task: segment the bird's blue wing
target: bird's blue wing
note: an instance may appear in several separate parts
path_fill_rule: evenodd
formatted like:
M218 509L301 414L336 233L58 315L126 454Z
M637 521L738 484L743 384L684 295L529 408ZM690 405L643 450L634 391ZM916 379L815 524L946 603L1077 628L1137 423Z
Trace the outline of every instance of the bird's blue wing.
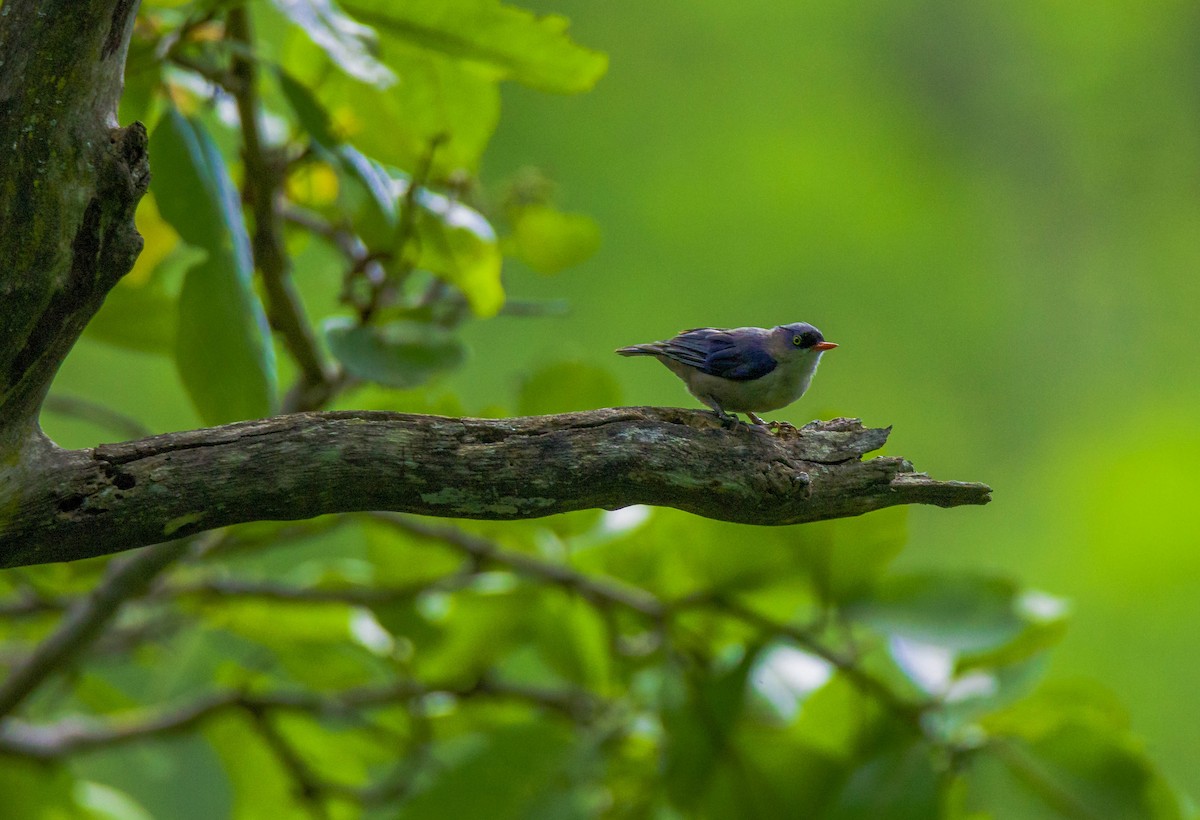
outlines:
M709 328L687 330L662 345L661 352L671 358L698 369L707 374L737 381L746 381L756 379L766 375L775 369L777 363L758 338L741 338L726 331Z
M722 332L709 328L702 328L684 331L672 338L656 345L658 352L684 364L703 370L708 356L711 350L712 338Z
M715 346L709 354L702 370L708 374L736 381L747 381L760 378L772 372L777 365L777 361L759 344L734 339L722 346Z

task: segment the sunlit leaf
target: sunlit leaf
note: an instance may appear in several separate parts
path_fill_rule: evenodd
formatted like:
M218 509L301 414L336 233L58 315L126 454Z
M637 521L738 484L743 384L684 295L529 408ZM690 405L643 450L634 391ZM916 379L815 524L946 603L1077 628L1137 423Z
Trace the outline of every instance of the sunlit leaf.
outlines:
M564 213L543 204L521 208L514 219L513 243L515 255L537 272L545 274L556 274L591 257L600 245L600 229L593 219L583 214Z
M302 30L347 74L365 83L384 89L397 79L393 72L375 57L375 34L370 27L353 19L340 10L332 0L271 0L288 19Z
M204 727L204 734L219 756L229 779L232 809L229 816L245 818L286 815L294 804L294 784L276 756L264 742L249 720L241 714L232 713L211 722Z
M153 820L153 815L135 801L129 794L109 786L86 781L77 791L77 800L91 820Z
M73 790L76 780L65 766L58 764L45 764L40 761L16 756L0 755L0 794L4 795L5 808L13 817L68 818L80 816L81 808L73 797Z
M499 118L500 98L496 83L471 66L400 42L384 45L388 62L404 78L383 93L345 77L332 76L313 89L338 126L338 131L367 154L383 162L408 169L420 167L436 140L437 148L432 152L431 179L444 179L462 171L475 172L486 145L494 133Z
M418 224L419 250L417 265L428 270L458 288L464 294L475 315L486 318L498 313L504 302L504 292L501 280L502 256L494 235L485 221L476 220L477 212L457 205L451 210L440 213L429 208L430 197L422 197L422 205L438 217L421 219Z
M527 636L528 610L537 603L538 592L515 586L515 579L507 575L495 574L477 580L477 586L460 592L433 596L424 600L422 614L441 630L442 639L428 646L418 646L415 658L415 670L429 679L468 679L497 664L516 647L523 646Z
M806 698L802 704L791 732L795 738L835 759L849 761L858 754L863 738L872 732L883 715L880 705L855 686L843 675L835 674L821 687Z
M334 318L325 323L325 335L332 352L346 367L350 373L360 378L397 388L408 388L424 383L437 374L456 368L464 361L466 352L461 342L450 333L436 326L412 322L398 321L383 325L359 325L348 319Z
M590 89L607 68L607 56L575 44L567 35L568 19L557 15L536 15L523 9L503 5L497 0L413 0L400 4L379 0L348 0L345 7L359 19L375 27L383 39L396 38L447 56L475 63L493 70L500 78L513 80L540 90L573 93Z

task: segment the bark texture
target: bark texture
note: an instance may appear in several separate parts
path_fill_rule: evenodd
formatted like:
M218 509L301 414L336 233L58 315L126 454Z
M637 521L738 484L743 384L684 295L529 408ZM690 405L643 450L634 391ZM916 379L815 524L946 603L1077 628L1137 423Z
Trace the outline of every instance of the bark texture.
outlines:
M727 429L706 412L661 408L617 408L559 415L492 420L371 412L301 413L72 451L43 446L28 456L25 483L0 520L0 565L9 566L78 559L151 544L238 522L308 518L326 513L385 510L458 518L521 519L589 508L613 509L635 504L670 506L711 518L758 525L782 525L856 515L895 504L920 503L950 506L987 503L990 491L984 484L934 481L899 457L861 458L885 443L889 430L864 428L858 420L838 419L772 435L745 425Z
M145 129L138 123L124 129L117 127L116 116L128 39L137 5L134 0L6 0L0 13L0 347L0 453L17 451L21 440L36 434L37 411L58 367L110 289L132 266L143 244L132 217L149 180Z

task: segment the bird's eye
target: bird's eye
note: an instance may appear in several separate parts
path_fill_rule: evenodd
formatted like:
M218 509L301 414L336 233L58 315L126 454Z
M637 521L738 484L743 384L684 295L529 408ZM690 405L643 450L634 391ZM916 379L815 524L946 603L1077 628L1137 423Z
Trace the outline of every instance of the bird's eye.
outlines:
M793 345L797 347L803 346L803 339L801 335L794 335L792 339Z

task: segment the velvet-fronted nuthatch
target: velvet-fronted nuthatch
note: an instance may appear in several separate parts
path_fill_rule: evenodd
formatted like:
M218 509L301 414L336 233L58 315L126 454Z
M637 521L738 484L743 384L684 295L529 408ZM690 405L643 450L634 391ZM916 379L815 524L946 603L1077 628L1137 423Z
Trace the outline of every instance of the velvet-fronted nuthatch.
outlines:
M765 423L755 413L777 410L799 399L808 388L824 352L838 346L825 340L821 332L810 324L801 322L771 328L746 327L730 329L702 328L687 330L668 340L619 348L616 353L626 356L654 356L683 380L690 393L713 410L721 420L732 420L730 413L743 412L757 425Z

